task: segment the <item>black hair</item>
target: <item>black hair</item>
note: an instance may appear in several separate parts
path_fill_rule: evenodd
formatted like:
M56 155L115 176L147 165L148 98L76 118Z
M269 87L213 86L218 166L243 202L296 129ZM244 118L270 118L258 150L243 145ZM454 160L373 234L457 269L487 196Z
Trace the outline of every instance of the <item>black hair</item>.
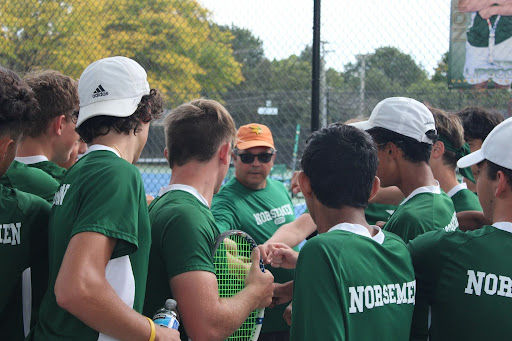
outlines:
M496 126L504 120L503 116L497 112L487 110L481 107L468 107L456 113L461 119L464 131L464 137L465 141L479 139L483 142L488 135L494 128Z
M150 94L143 96L135 112L131 115L127 117L118 117L101 115L89 118L80 125L76 130L84 141L89 144L95 137L106 135L113 129L119 133L123 133L128 135L132 132L135 134L139 132L142 123L147 123L161 117L163 110L163 100L160 92L155 89L151 89Z
M406 136L381 127L376 127L368 130L368 132L373 138L379 149L383 149L388 142L395 144L398 148L402 150L405 160L415 163L426 162L428 165L432 148L432 144L421 142ZM426 136L434 142L439 138L435 130L431 130L426 133Z
M363 208L367 207L378 165L377 149L369 134L354 127L339 123L335 123L313 133L306 143L301 162L302 169L311 182L312 190L315 195L322 204L330 208L340 208L345 205L354 207Z

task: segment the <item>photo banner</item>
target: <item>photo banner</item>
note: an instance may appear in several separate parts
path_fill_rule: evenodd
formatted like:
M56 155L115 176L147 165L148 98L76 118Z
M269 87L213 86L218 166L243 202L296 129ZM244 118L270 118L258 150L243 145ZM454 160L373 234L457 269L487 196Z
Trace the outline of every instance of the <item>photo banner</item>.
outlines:
M490 88L499 89L509 89L512 82L512 12L510 9L512 5L512 0L504 0L501 5L492 4L492 1L452 0L451 4L450 43L448 61L448 80L450 88L483 89Z

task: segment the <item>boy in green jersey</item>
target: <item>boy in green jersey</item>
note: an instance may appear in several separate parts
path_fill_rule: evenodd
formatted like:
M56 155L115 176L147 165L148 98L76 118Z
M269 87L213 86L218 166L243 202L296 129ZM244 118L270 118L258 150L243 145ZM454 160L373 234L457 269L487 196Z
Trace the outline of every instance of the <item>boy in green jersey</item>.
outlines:
M211 251L219 231L210 209L213 195L218 192L230 164L232 144L235 138L236 130L232 117L222 105L213 100L199 99L182 105L175 109L166 117L164 122L166 141L165 155L172 170L170 185L161 189L158 197L151 203L150 212L152 239L144 313L150 315L161 307L168 297L176 299L182 322L180 328L182 340L224 340L236 331L254 309L268 306L271 302L274 278L268 270L264 274L259 268L259 249L253 251L253 263L244 289L232 297L220 299Z
M370 198L374 197L379 187L379 179L375 176L378 163L377 150L370 136L366 133L348 125L333 124L314 133L307 141L301 163L303 171L298 178L310 213L318 228L319 235L309 240L301 250L297 261L294 281L293 308L291 323L291 340L407 340L414 305L415 283L412 264L405 245L400 238L366 222L364 210ZM287 267L294 266L293 250L278 243L272 253L272 265Z
M145 70L137 62L125 57L112 57L99 60L89 65L82 73L78 87L80 99L80 111L76 126L83 139L92 145L88 151L65 175L59 190L55 195L49 223L49 258L50 264L49 287L41 305L40 318L33 331L29 336L29 340L157 340L179 340L179 333L175 330L154 327L154 323L141 315L144 300L151 235L144 190L140 172L133 164L137 161L147 140L150 122L162 114L162 99L158 91L149 87Z
M14 341L23 340L30 329L30 324L35 323L36 311L47 285L48 271L47 227L50 205L39 197L0 185L0 254L0 265L2 269L2 278L0 282L0 339ZM14 72L0 67L0 176L4 175L14 158L18 144L25 126L29 124L36 114L38 109L38 105L30 88Z
M395 185L399 188L405 197L383 228L398 235L406 242L425 232L443 228L451 231L459 226L451 199L444 193L435 179L429 166L429 162L432 145L437 139L434 117L425 105L413 99L401 97L392 97L379 102L372 112L368 121L359 122L350 124L361 129L367 130L377 144L379 161L377 175L380 179L383 187Z
M481 149L462 158L457 163L459 167L477 166L477 188L484 216L493 224L484 226L474 231L460 232L438 231L427 233L410 242L408 246L412 257L417 283L417 299L411 331L411 339L416 340L500 340L512 340L512 325L506 322L506 316L512 309L512 270L507 256L512 245L512 216L510 208L512 204L512 152L510 148L510 137L512 133L512 119L507 119L496 127L485 140Z
M68 162L72 150L80 137L75 130L75 126L78 113L79 101L77 86L77 82L69 77L53 70L38 70L26 74L24 79L33 90L40 107L40 111L28 129L17 151L16 160L29 166L41 169L53 177L60 183L67 169L58 166L56 162Z
M439 138L433 145L430 160L430 165L435 179L439 181L441 188L452 200L456 212L469 211L480 211L482 210L477 196L471 191L467 187L466 183L459 183L455 172L457 160L469 153L469 147L464 140L463 128L459 117L455 115L448 115L439 109L429 108L434 116ZM462 168L458 170L467 177L471 176L471 168Z

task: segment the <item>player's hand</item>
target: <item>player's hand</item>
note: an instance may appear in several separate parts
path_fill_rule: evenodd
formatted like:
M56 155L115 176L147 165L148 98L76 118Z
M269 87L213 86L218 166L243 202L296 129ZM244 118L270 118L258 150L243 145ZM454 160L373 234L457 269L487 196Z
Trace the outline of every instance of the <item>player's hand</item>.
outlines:
M300 171L295 171L292 176L290 185L290 189L291 189L293 194L296 194L302 191L301 190L299 183L299 175Z
M287 245L282 243L274 243L272 244L268 244L267 246L269 253L267 258L271 266L277 268L294 269L296 266L299 253L295 251Z
M378 221L374 224L377 226L382 229L386 223L385 221Z
M149 206L155 198L152 196L148 194L146 194L146 199L148 207Z
M156 333L155 337L155 341L180 341L180 334L178 330L168 328L157 325L156 325L155 329Z
M292 310L292 301L287 307L284 312L283 315L283 317L286 322L289 326L291 326Z
M277 305L278 305L290 302L293 296L293 281L288 281L290 282L282 283L274 283L274 291L272 300L272 304L268 307L272 308Z
M266 270L262 273L260 266L260 252L259 248L254 248L251 255L251 259L252 263L250 268L249 273L245 280L246 287L250 287L258 301L257 308L260 309L264 308L268 306L272 303L272 299L274 288L274 277L270 271Z
M263 245L258 245L259 251L260 249L260 254L264 264L270 264L270 260L269 255L271 252L269 249L269 244L261 244Z

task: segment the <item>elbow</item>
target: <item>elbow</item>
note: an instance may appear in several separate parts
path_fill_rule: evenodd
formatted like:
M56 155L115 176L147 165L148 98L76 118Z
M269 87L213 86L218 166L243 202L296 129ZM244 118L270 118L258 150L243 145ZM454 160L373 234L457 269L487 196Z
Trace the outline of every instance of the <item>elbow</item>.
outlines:
M54 292L58 306L73 314L74 312L83 307L83 303L88 301L89 294L87 289L85 283L81 284L74 281L64 283L64 281L58 277L54 288Z
M229 335L226 336L225 334L226 333L219 330L210 329L204 330L199 330L194 333L195 332L189 333L187 332L191 340L198 341L222 341L226 339Z

